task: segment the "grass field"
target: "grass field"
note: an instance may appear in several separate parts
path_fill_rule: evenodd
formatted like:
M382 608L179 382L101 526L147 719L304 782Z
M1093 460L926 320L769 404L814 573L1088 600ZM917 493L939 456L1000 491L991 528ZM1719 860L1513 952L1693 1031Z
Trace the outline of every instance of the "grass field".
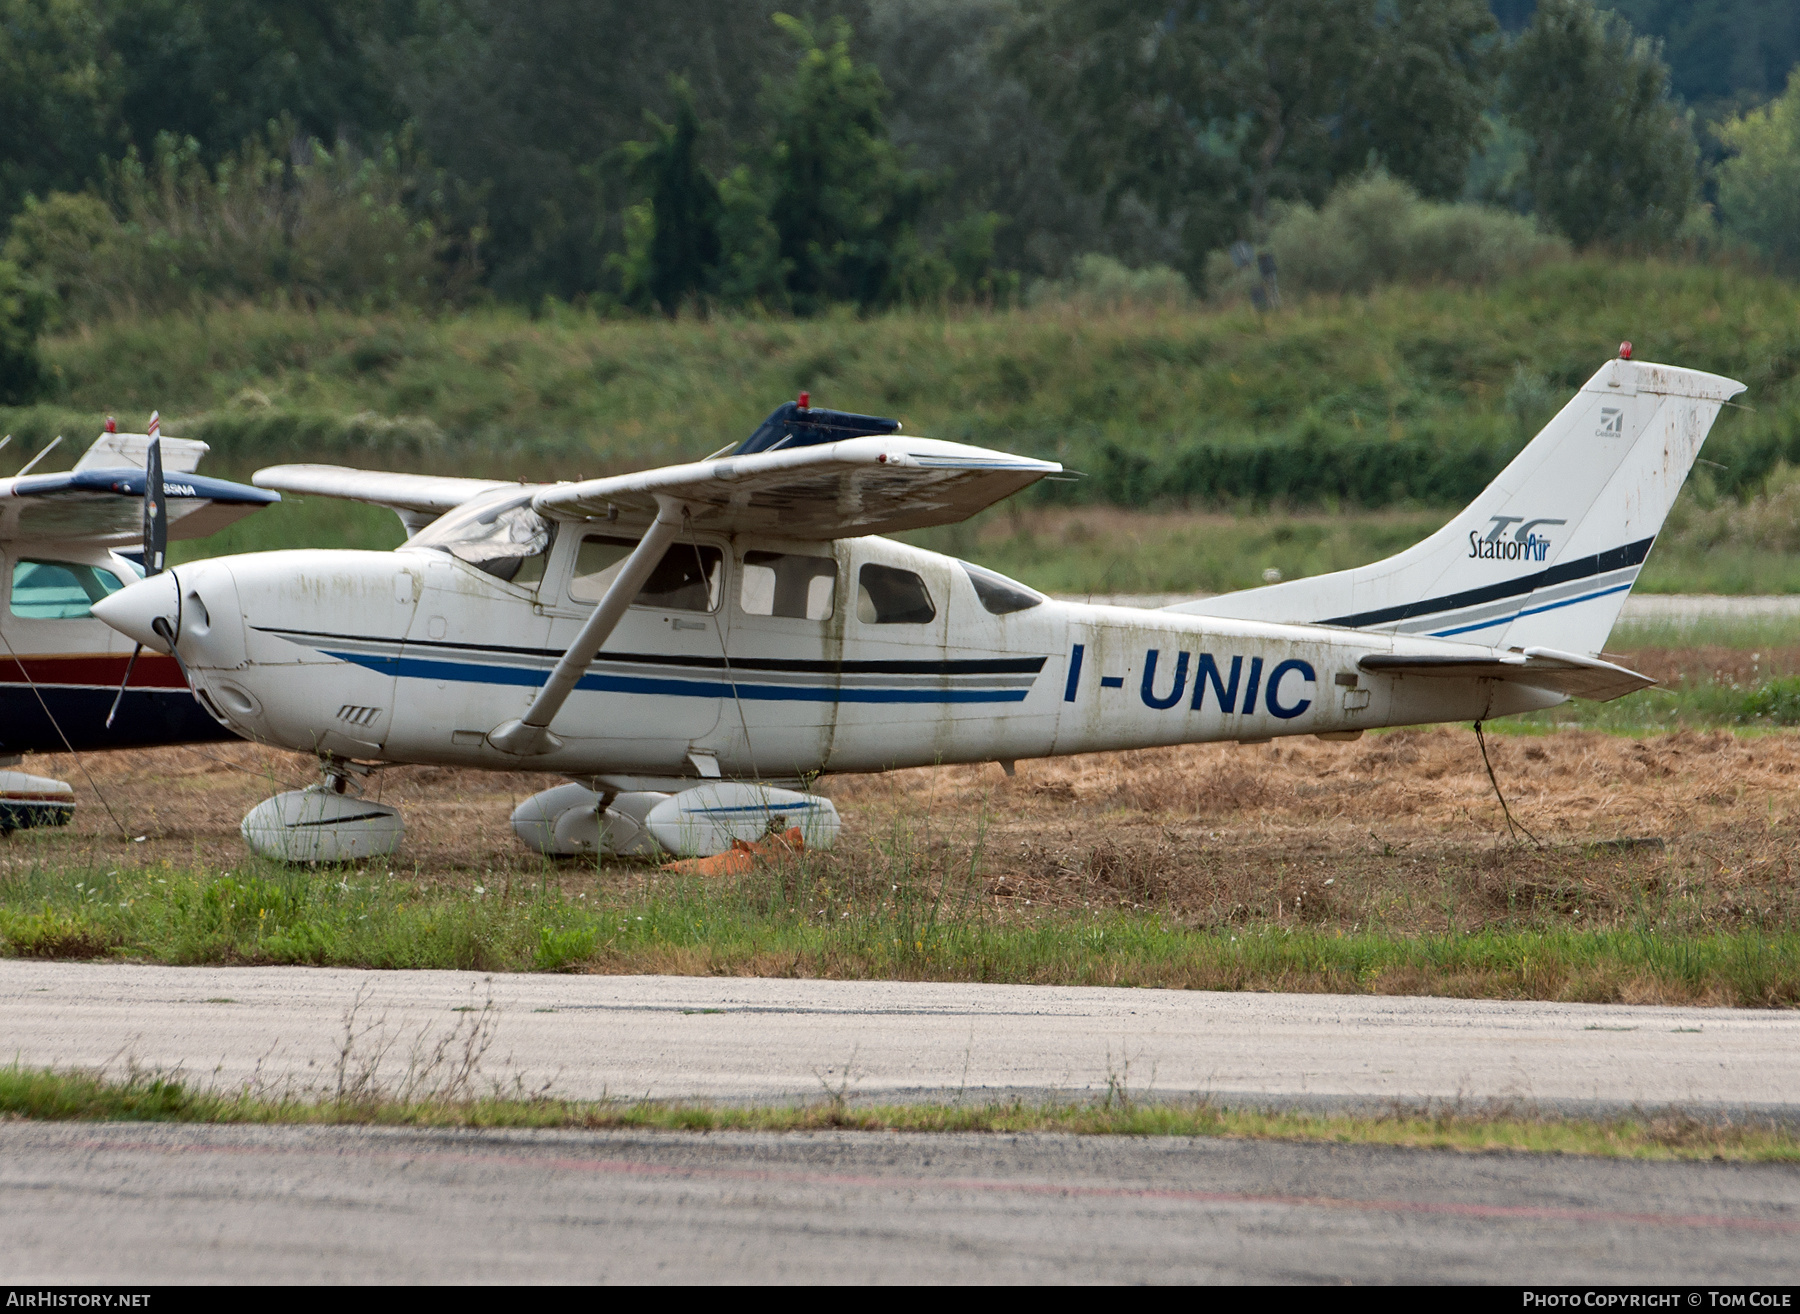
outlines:
M1048 593L1088 595L1224 592L1259 585L1270 568L1290 579L1366 564L1404 549L1441 526L1449 515L1442 511L1406 510L1328 513L1136 511L1105 506L1051 507L1004 504L960 525L903 534L909 541L989 566ZM334 546L386 550L404 541L398 520L387 510L318 498L291 498L209 538L172 544L174 561L291 546ZM1739 542L1701 542L1670 531L1654 548L1636 587L1642 593L1784 594L1800 592L1800 554Z
M1795 887L1792 778L1800 772L1800 736L1687 731L1642 740L1587 731L1491 736L1488 750L1522 833L1511 838L1471 734L1448 729L1381 734L1351 745L1295 740L1260 747L1206 746L1027 763L1009 780L990 766L949 767L825 781L847 820L838 848L727 881L707 881L632 863L547 862L520 848L506 823L512 805L550 779L415 767L383 773L377 789L409 819L399 860L332 872L286 869L246 858L235 823L262 796L305 779L304 762L243 744L39 763L75 783L83 802L69 830L15 834L0 854L0 939L10 954L200 963L307 963L393 967L821 976L1789 1006L1800 1002L1800 888Z
M1800 290L1790 283L1730 267L1593 260L1549 267L1485 289L1393 288L1365 298L1304 299L1266 317L1241 308L1084 313L1064 307L968 314L911 313L805 321L605 321L570 312L531 318L498 308L438 319L243 309L112 323L53 340L47 351L61 384L55 402L0 413L20 452L58 432L92 433L108 411L132 420L160 407L169 430L214 444L213 471L236 476L273 461L319 459L529 478L591 476L702 455L749 431L772 407L804 387L823 405L898 415L911 431L1060 458L1087 478L1041 488L1038 501L1236 505L1275 501L1458 504L1628 337L1640 356L1729 373L1751 385L1750 407L1726 412L1709 449L1721 487L1757 481L1793 443L1800 410Z
M460 1092L408 1098L379 1091L317 1095L238 1090L223 1094L170 1075L137 1073L118 1080L91 1073L0 1068L0 1116L51 1120L289 1124L368 1124L413 1127L635 1129L677 1131L820 1131L964 1132L1256 1138L1484 1151L1524 1151L1652 1160L1719 1159L1735 1162L1800 1161L1800 1139L1790 1127L1702 1120L1673 1111L1596 1120L1537 1115L1527 1109L1445 1108L1374 1115L1316 1115L1236 1109L1217 1104L1145 1101L1123 1086L1097 1102L869 1105L833 1100L790 1106L724 1106L646 1102L595 1102Z

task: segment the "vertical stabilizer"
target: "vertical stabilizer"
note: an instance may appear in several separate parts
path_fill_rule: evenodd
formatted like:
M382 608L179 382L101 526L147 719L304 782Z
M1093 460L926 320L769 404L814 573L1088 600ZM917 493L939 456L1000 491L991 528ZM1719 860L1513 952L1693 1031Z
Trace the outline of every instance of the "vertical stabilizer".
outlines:
M1170 610L1231 618L1314 623L1454 639L1490 647L1546 647L1587 654L1599 653L1722 404L1745 386L1721 375L1622 359L1608 362L1466 509L1441 530L1398 555L1364 567L1178 605Z

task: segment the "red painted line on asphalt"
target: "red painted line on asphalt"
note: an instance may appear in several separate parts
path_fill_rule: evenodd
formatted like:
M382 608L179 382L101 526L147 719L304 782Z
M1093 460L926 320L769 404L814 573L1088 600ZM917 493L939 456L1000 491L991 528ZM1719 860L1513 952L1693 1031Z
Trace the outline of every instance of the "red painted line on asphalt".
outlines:
M1364 1199L1286 1194L1203 1191L1172 1188L1090 1186L975 1178L924 1178L761 1169L695 1168L610 1159L586 1159L516 1154L422 1151L380 1151L192 1145L172 1146L153 1143L93 1140L76 1142L76 1148L178 1154L305 1156L499 1165L603 1175L680 1178L898 1190L941 1190L1076 1198L1161 1200L1178 1203L1232 1205L1271 1205L1298 1208L1504 1220L1629 1224L1643 1226L1735 1230L1800 1236L1800 1222L1714 1214L1680 1214L1523 1205L1496 1205L1383 1198Z

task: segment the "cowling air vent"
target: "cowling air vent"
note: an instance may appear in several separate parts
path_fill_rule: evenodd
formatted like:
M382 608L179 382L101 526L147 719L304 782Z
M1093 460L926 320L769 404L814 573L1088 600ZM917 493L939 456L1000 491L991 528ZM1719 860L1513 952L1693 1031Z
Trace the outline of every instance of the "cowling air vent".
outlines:
M729 454L734 456L829 443L856 437L891 434L900 431L901 422L895 419L802 406L799 402L786 402L774 410L747 439Z

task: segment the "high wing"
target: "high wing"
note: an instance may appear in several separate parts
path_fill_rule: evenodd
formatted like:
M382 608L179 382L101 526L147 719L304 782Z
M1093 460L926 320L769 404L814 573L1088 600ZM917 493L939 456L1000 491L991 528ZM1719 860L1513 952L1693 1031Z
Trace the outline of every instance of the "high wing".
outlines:
M290 464L264 468L251 475L255 487L299 495L313 495L358 501L391 509L400 518L409 537L445 512L489 490L518 485L503 481L364 470L325 464Z
M957 522L1063 468L1059 464L962 444L895 434L707 460L628 475L547 486L534 497L534 509L551 518L570 520L624 516L636 521L654 518L664 500L680 504L693 528L729 532L764 532L790 538L821 540L892 532Z
M1357 662L1361 668L1375 674L1447 678L1488 678L1534 686L1593 701L1609 701L1657 684L1656 680L1604 660L1534 646L1515 653L1455 655L1370 655Z
M91 469L0 479L0 541L34 540L79 541L105 546L136 545L143 533L144 469ZM202 538L280 499L278 495L233 482L184 473L164 475L170 539Z

